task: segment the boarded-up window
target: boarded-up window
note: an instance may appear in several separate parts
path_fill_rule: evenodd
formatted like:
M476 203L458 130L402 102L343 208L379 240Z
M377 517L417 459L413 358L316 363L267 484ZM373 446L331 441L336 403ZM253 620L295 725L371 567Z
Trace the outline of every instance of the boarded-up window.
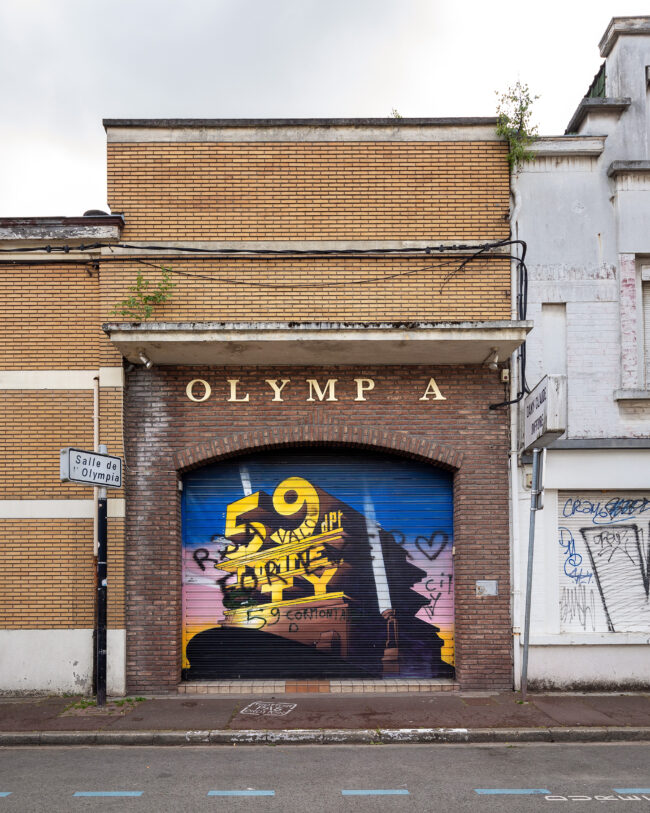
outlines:
M650 632L649 570L650 562L650 492L599 492L558 492L558 558L560 593L560 624L562 632Z

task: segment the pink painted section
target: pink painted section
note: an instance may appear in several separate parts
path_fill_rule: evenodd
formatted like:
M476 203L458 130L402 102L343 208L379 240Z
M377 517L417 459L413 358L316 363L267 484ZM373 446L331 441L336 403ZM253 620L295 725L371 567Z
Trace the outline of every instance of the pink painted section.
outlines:
M638 388L638 344L639 304L637 294L637 276L635 254L620 254L619 259L619 269L620 279L619 283L620 301L621 347L621 387L626 388Z

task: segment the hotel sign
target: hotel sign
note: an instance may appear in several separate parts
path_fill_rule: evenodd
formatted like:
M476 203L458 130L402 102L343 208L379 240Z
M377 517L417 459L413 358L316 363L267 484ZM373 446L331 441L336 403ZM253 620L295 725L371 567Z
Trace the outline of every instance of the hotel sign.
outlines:
M524 450L546 447L566 431L567 415L567 377L562 375L548 375L543 378L529 394L524 401Z

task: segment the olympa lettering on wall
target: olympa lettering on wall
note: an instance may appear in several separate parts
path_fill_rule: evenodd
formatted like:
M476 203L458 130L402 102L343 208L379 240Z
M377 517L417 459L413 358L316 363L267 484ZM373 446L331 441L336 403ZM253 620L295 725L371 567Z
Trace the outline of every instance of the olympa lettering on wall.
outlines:
M303 379L302 384L306 402L338 402L341 389L346 387L346 394L352 394L356 403L370 400L370 393L376 389L376 381L367 377L353 378L351 382L341 382L335 378L328 378L324 383L315 378ZM188 382L185 391L188 399L196 403L204 402L213 397L233 403L250 403L250 394L239 379L226 379L221 395L216 394L211 384L205 379L197 378ZM285 391L291 389L292 380L288 378L264 379L265 384L269 386L268 397L273 402L284 402ZM418 391L422 393L418 398L419 401L446 401L434 377L430 377L426 383L422 383Z

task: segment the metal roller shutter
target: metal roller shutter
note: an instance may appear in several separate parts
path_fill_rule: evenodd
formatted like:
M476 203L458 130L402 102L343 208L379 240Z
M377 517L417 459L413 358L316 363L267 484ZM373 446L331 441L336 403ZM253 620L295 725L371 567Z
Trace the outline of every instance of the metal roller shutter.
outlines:
M396 677L425 678L453 676L454 648L452 528L452 476L446 471L393 456L348 451L295 450L260 454L209 466L185 476L183 495L183 640L184 674L187 679Z

